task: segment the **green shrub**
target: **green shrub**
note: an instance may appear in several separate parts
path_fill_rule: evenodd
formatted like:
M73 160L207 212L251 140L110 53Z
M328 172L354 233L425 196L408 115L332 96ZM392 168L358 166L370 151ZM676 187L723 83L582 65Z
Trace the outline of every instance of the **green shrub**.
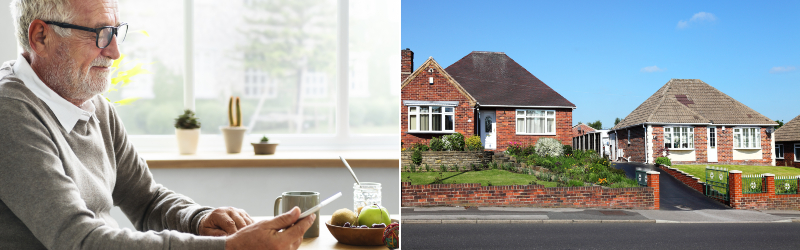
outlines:
M447 168L446 166L442 164L441 166L440 164L440 171L443 172L447 172Z
M568 185L568 186L573 187L580 187L584 186L584 183L582 181L576 180L569 180Z
M509 142L505 152L503 152L509 155L513 155L518 156L522 155L522 151L523 149L521 145L523 145L521 143L513 141Z
M656 160L656 164L667 165L667 166L671 166L671 160L667 157L658 157Z
M445 144L441 138L437 137L433 137L430 141L429 146L430 144L430 150L433 151L444 151L445 149Z
M429 151L430 149L426 144L416 143L410 148L413 150L425 151Z
M432 171L431 167L427 164L425 164L425 168L426 172L431 172Z
M414 150L413 154L412 152L411 160L413 164L411 169L414 170L414 166L417 165L421 164L422 160L422 151L420 150ZM413 172L415 171L411 171Z
M416 171L416 165L412 164L411 166L410 164L410 172L415 173Z
M484 147L481 142L480 137L481 136L474 135L469 137L466 140L466 147L468 150L477 151L481 151L485 148Z
M535 149L536 153L540 156L549 156L556 157L562 155L563 151L563 146L558 140L551 138L541 138L536 142Z
M572 155L573 153L573 149L571 145L563 145L562 150L563 148L563 154L566 155Z
M452 134L443 136L442 139L444 142L446 150L451 151L464 151L465 144L465 140L463 135L462 134L457 132L457 133Z

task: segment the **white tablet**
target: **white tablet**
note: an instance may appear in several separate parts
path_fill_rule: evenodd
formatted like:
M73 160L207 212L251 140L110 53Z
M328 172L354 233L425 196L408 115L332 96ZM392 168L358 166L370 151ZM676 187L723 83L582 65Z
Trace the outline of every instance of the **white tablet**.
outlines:
M330 197L324 200L319 204L307 210L301 214L298 220L306 217L316 212L322 208L324 206L328 204L342 195L341 192L337 192L337 193Z

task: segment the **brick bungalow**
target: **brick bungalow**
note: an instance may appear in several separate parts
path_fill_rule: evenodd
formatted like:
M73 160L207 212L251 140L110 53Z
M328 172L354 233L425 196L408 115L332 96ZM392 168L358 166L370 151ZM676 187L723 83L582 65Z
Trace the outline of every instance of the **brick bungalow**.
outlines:
M776 162L776 166L791 166L796 168L800 168L800 115L799 115L785 124L774 132Z
M511 141L534 145L539 138L554 138L566 145L572 144L572 111L577 107L567 100L502 52L473 52L444 69L431 57L413 72L405 72L413 68L413 52L407 49L402 51L402 73L403 81L401 87L401 137L404 148L417 143L427 144L431 138L458 132L468 136L479 135L486 149L504 151Z
M666 155L667 151L673 164L711 163L728 164L773 165L771 129L778 124L699 79L672 79L619 123L611 129L611 136L618 149L614 153L617 159L621 157L636 162L654 163L657 157Z

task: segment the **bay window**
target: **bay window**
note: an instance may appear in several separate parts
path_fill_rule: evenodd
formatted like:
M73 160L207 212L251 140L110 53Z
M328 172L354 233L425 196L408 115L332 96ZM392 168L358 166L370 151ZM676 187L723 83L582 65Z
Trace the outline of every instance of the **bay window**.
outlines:
M776 159L783 159L784 157L784 152L783 145L781 144L777 144L776 143L775 148Z
M694 149L693 140L694 135L693 132L693 127L664 127L664 138L665 148L672 149Z
M745 127L743 128L734 128L733 137L734 141L734 148L739 149L760 149L760 129L753 127Z
M409 106L408 109L408 132L454 132L454 107L450 106Z
M555 110L544 110L522 109L516 109L516 134L536 134L555 135Z

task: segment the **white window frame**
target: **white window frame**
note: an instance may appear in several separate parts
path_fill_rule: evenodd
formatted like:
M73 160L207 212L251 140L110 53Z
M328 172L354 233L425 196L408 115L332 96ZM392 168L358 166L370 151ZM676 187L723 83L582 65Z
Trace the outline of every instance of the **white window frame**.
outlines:
M517 135L556 135L557 127L556 110L536 109L515 109L515 130ZM544 124L544 132L537 133L529 130L534 130L536 126L528 126L528 121L533 119L541 119ZM552 119L552 126L549 126L549 123ZM541 115L536 113L541 112Z
M795 143L794 146L794 161L796 162L800 162L800 143Z
M760 127L733 127L733 149L761 149Z
M416 105L414 106L408 106L408 133L455 133L455 106L425 105ZM441 130L433 130L434 118L437 114L441 120ZM422 124L422 115L428 115L428 124ZM447 117L450 117L450 125L451 129L447 130ZM422 125L427 125L427 130L422 130ZM427 112L422 112L424 108ZM435 112L436 108L440 111ZM415 119L411 118L415 116Z
M354 134L350 133L349 104L349 59L350 55L349 44L349 11L350 5L348 0L337 0L337 57L336 61L337 65L335 115L335 132L326 134L281 134L269 135L270 139L276 139L281 142L281 147L286 150L312 151L325 150L362 150L367 149L400 150L399 138L397 133L383 134ZM194 46L193 39L184 39L184 109L196 110L194 100L197 99L195 88ZM136 146L138 152L177 152L177 141L175 135L128 135L128 139ZM225 152L224 140L221 134L203 134L199 140L198 152ZM193 37L195 20L193 7L194 0L184 0L184 37ZM245 141L258 142L263 134L252 134L248 132ZM394 72L400 72L400 64L390 65ZM394 86L400 86L399 77L396 83L390 83ZM399 29L399 22L396 27L386 27ZM399 6L399 0L395 4Z
M694 150L694 127L690 126L664 126L664 147L673 150ZM679 144L679 147L675 147L675 144Z
M776 144L775 147L775 151L776 159L784 159L784 145L782 144Z

